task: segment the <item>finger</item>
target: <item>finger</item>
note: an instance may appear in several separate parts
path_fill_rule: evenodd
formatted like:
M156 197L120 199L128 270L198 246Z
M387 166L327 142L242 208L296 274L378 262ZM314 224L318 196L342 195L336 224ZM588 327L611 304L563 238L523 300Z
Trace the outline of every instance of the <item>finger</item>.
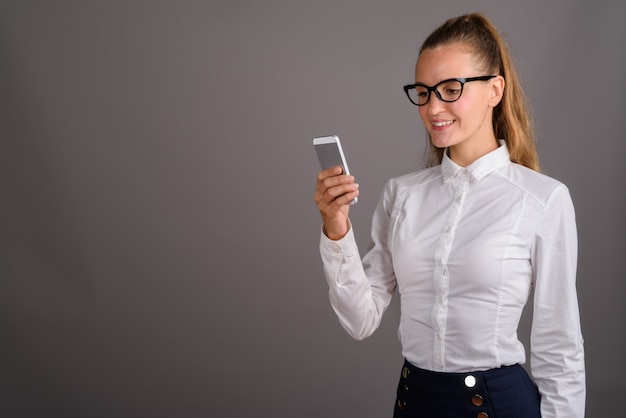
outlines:
M339 197L347 193L351 193L357 191L359 187L359 183L347 183L329 188L324 187L320 187L316 188L314 195L314 200L318 206L320 210L324 211L324 209L332 204Z
M319 187L323 189L327 189L340 186L347 185L351 184L355 182L354 176L350 175L342 175L344 174L325 178L324 180L318 183Z
M318 181L322 181L329 177L337 176L343 173L343 168L340 166L335 166L328 169L319 171L318 174Z
M353 176L349 175L337 175L339 176L329 177L316 183L315 193L319 196L316 201L322 198L323 195L327 193L328 190L337 187L344 187L348 186L353 185L355 180Z
M347 206L351 204L351 202L359 196L359 192L360 191L356 190L355 191L347 193L344 194L336 198L335 200L331 203L335 205L340 209L345 206Z
M315 192L313 198L322 211L321 205L325 206L331 203L336 198L341 195L358 189L358 184L354 183L355 179L354 176L343 174L343 168L340 166L336 166L329 169L318 172L318 180L316 184Z
M325 201L328 205L332 202L338 203L340 205L344 205L351 201L352 199L347 200L347 202L343 201L346 199L340 199L340 198L347 194L351 195L356 192L358 194L359 184L357 183L352 183L348 184L345 184L326 189L325 193L322 196L322 201ZM341 200L337 201L339 199Z

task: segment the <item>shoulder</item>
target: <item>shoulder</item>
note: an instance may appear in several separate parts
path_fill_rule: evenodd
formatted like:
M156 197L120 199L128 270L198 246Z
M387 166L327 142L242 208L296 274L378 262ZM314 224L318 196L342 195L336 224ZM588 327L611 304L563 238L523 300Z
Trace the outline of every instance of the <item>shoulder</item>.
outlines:
M539 172L535 171L516 163L511 163L497 170L498 174L512 185L520 189L539 204L544 207L555 195L560 195L569 199L569 192L567 186L558 180Z
M421 188L433 183L442 177L440 165L423 169L392 178L387 181L382 193L380 202L387 212L391 212L393 207L398 207L413 190Z

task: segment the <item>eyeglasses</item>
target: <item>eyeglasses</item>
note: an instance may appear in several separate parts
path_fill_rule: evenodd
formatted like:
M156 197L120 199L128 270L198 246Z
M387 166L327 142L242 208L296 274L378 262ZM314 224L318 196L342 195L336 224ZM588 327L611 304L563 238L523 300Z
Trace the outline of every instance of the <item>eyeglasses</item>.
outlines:
M466 78L459 78L447 79L440 82L433 86L427 86L421 83L410 84L403 87L406 94L409 99L414 105L421 106L427 104L430 98L430 93L434 92L438 99L444 102L453 102L459 99L463 91L464 84L473 81L485 81L498 76L496 75L489 75L487 76L482 76Z

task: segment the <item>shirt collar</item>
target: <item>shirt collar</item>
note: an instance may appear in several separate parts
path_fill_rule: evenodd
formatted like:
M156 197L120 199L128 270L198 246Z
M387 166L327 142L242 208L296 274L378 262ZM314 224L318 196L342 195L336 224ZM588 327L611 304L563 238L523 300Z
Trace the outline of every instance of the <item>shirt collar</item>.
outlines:
M457 174L463 170L467 171L470 177L477 181L481 179L495 170L505 165L510 162L510 157L507 145L504 140L498 140L500 146L496 149L481 157L468 166L464 168L455 163L449 158L447 150L444 153L441 165L442 174L445 183L451 180L458 175Z

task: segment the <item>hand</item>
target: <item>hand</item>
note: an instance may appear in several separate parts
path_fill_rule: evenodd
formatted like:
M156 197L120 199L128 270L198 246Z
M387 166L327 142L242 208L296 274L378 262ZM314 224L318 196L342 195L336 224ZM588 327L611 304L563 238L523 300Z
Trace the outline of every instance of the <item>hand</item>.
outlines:
M323 221L325 234L332 240L337 240L343 238L349 230L348 216L349 210L349 203L359 195L358 184L354 182L354 177L350 175L344 175L341 165L325 170L318 172L316 189L314 199L320 212Z

